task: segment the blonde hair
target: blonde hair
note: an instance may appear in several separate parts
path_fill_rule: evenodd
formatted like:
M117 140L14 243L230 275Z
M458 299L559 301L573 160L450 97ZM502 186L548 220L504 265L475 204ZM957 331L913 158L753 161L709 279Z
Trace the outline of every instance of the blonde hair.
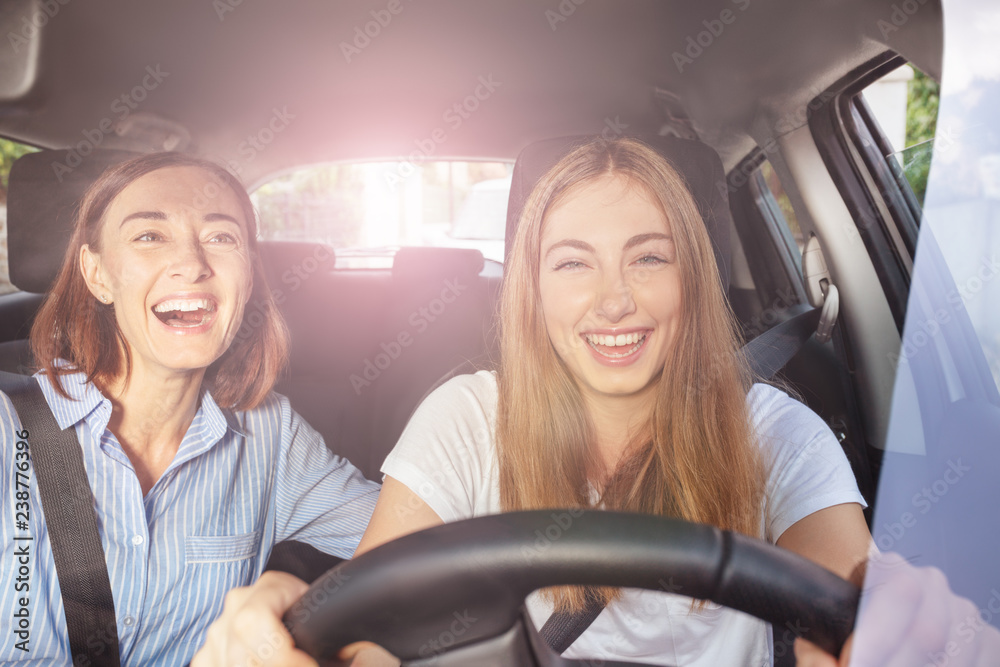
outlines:
M598 491L601 508L675 517L759 537L765 475L747 415L746 396L752 381L719 277L719 272L705 225L682 177L661 155L637 140L624 138L611 141L598 139L572 150L542 177L526 201L506 264L500 307L501 345L497 439L501 504L504 511L565 507L590 508L592 483L587 471L599 469L594 432L575 380L554 349L547 334L539 296L540 242L547 212L573 189L609 175L625 178L630 187L642 187L658 203L670 224L682 281L681 321L660 375L651 416L641 438L629 444L619 464ZM580 609L586 604L587 588L565 587L547 590L560 609ZM618 597L617 589L590 589L606 602Z

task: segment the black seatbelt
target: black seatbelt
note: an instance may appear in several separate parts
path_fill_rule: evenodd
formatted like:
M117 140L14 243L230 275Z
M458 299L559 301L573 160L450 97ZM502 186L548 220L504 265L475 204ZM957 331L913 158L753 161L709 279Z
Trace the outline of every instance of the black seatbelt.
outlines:
M573 644L579 637L596 619L607 605L602 599L595 596L589 589L587 595L587 604L579 611L554 611L539 631L540 638L558 654L561 654Z
M105 557L98 530L93 497L85 471L82 451L73 429L60 429L35 378L0 371L0 388L11 400L21 422L23 439L28 441L30 458L41 501L62 595L73 663L79 660L95 667L118 667L120 663L116 617Z
M797 311L792 317L764 332L744 345L742 350L748 361L754 378L770 379L797 353L817 329L821 315L821 309L800 305L794 307Z
M756 379L770 379L797 353L816 330L821 317L821 309L798 305L796 314L751 340L742 349ZM588 603L580 610L572 612L556 611L548 619L539 631L540 636L558 655L570 647L596 619L606 606L604 602L588 593Z

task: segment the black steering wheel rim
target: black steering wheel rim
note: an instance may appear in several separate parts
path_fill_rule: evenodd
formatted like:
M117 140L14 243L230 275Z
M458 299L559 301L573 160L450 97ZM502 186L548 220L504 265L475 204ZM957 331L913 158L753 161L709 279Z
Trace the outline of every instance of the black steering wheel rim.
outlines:
M341 647L359 640L378 643L408 664L442 656L427 649L434 639L450 632L449 653L525 631L522 609L526 595L539 588L556 585L604 585L663 590L662 581L671 581L671 592L716 602L776 624L794 623L808 640L837 655L852 630L860 593L857 587L802 557L764 542L715 528L668 518L616 512L572 510L544 510L493 515L445 524L400 538L329 570L287 613L284 619L298 646L320 660L333 660ZM454 625L463 616L476 619L455 636ZM529 642L538 653L537 636Z

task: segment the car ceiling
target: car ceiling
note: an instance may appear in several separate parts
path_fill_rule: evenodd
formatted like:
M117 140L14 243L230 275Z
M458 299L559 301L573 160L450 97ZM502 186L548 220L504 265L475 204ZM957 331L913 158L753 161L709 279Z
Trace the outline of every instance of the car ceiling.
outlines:
M893 10L890 0L711 0L696 2L635 0L398 0L398 13L389 15L390 0L363 2L228 0L117 1L107 0L9 0L0 11L0 26L10 43L0 48L0 134L43 147L71 147L99 131L104 148L162 149L164 131L184 138L178 148L235 162L248 185L294 166L313 162L406 157L421 147L436 156L512 159L527 142L544 137L597 132L616 123L631 132L660 132L667 117L655 90L678 94L701 137L720 151L728 167L750 150L781 119L804 123L800 109L838 78L891 46L936 77L940 71L940 6L923 4L901 29L882 34ZM130 112L133 134L100 133L102 119L120 120L123 105L112 106L157 68L166 74ZM726 9L735 18L680 72L673 56L685 50ZM444 112L474 93L484 78L496 87L457 127ZM286 126L250 158L246 140L268 126L276 110L290 116ZM343 50L374 16L392 19L347 61ZM51 13L41 30L31 32L23 17Z

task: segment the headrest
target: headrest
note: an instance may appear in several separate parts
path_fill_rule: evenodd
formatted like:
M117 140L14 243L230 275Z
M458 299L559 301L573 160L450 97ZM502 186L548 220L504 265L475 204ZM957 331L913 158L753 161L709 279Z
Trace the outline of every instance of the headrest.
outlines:
M262 240L257 242L257 249L271 290L296 289L313 274L328 274L335 268L335 249L324 243L286 240Z
M15 161L10 172L8 189L7 226L10 281L18 288L26 292L43 293L49 290L59 271L68 245L77 208L85 192L107 168L138 155L130 151L96 149L84 156L74 150L50 150L27 154Z
M635 137L660 153L683 177L691 191L711 238L724 291L728 291L730 272L730 229L732 224L726 187L724 172L720 158L715 151L704 143L672 137ZM593 136L571 136L540 141L529 145L521 151L515 163L507 213L505 254L512 246L517 224L527 198L539 179L564 156L573 149L592 140Z
M452 278L478 275L484 269L484 258L480 250L461 248L412 247L402 247L394 255L392 274L394 279L411 280L423 277L433 277Z

